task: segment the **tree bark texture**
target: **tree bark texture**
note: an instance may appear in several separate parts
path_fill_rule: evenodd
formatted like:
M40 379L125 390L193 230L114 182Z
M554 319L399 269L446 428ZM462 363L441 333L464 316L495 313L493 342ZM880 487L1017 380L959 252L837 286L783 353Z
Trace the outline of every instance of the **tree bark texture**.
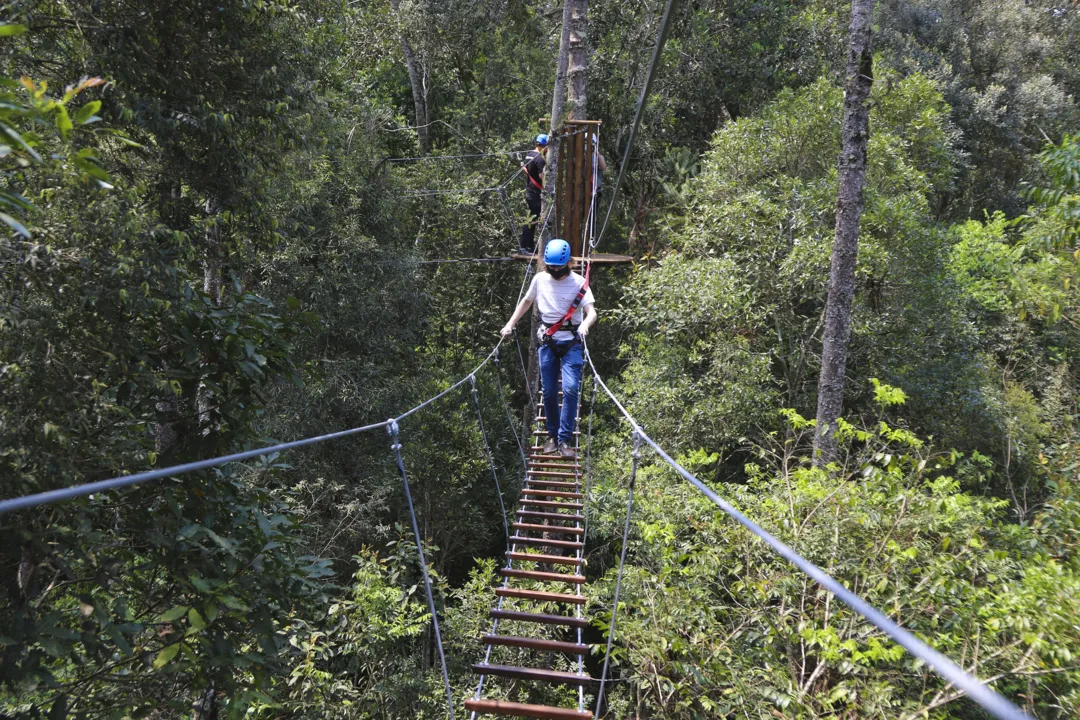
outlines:
M429 148L428 117L425 86L421 79L415 54L401 26L401 20L399 10L401 0L389 0L391 8L399 23L399 39L405 59L414 103L415 120L419 143L422 151L427 152Z
M567 5L571 8L570 19L568 75L569 109L569 118L573 120L587 120L587 101L586 80L588 64L588 0L566 0Z
M872 19L874 0L852 0L852 15L846 69L845 94L834 244L832 251L819 383L814 458L814 466L821 467L836 459L838 451L836 436L837 420L842 413L847 353L850 336L860 222L864 207L864 190L869 132L869 99L872 83Z

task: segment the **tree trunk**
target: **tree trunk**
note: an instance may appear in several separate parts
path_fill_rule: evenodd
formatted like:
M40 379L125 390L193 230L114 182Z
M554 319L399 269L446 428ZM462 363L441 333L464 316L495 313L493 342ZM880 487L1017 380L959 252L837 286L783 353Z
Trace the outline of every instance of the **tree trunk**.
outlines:
M398 21L399 29L399 39L405 59L414 103L415 120L419 143L422 152L427 152L429 148L428 121L425 86L421 79L415 54L401 26L399 10L400 0L389 0L391 8Z
M547 218L554 200L560 146L556 133L561 126L566 103L567 89L567 70L569 62L572 13L574 0L564 0L561 36L549 129L549 144L546 158L543 200L541 214L541 231L536 240L538 250L537 273L544 271L543 253L546 243L543 219ZM535 305L530 314L529 357L527 378L530 388L538 387L539 368L536 335L539 324L539 315ZM532 425L536 416L536 408L531 391L524 417L527 438L531 441Z
M549 130L550 143L546 158L544 192L541 218L547 217L550 206L554 201L554 195L560 151L560 144L555 136L562 125L567 95L567 75L570 55L572 14L574 0L564 0L562 27ZM543 269L543 254L544 240L542 232L537 244L541 250L538 269Z
M588 0L565 0L571 9L569 44L568 81L569 103L569 118L575 120L587 120L587 100L586 81L588 62Z
M864 206L863 191L866 171L869 128L869 107L867 103L872 85L872 19L874 0L852 0L852 15L846 71L845 94L834 244L832 252L819 384L814 459L815 466L821 467L837 458L838 448L835 432L842 409L847 352L850 335L860 221Z
M204 291L211 299L214 305L220 306L223 286L223 259L224 253L221 241L220 230L216 224L212 222L206 231L206 256L204 266ZM216 204L212 199L208 199L205 204L205 210L207 218L214 219L217 209Z

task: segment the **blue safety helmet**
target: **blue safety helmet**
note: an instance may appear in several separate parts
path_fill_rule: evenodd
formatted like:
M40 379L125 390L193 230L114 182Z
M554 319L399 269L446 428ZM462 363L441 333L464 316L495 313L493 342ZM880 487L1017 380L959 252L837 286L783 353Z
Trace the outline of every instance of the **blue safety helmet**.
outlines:
M546 265L555 267L567 265L571 258L571 250L570 246L565 240L559 239L553 239L546 245L544 256L544 261Z
M549 139L547 134L540 134L536 136L535 142L538 146L545 147L548 145L548 141Z

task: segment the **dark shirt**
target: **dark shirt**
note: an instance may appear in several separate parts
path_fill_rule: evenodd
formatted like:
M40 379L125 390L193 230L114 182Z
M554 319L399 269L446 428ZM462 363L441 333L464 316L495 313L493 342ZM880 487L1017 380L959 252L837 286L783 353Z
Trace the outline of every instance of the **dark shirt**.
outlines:
M539 195L540 189L543 185L543 179L541 175L545 168L546 162L542 153L533 150L529 152L526 157L525 168L528 176L525 180L526 184L526 195L533 194Z

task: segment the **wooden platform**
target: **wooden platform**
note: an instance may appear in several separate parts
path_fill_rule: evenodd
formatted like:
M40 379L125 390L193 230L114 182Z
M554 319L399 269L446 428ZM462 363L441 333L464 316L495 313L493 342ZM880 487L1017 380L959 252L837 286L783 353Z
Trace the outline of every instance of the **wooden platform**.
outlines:
M596 253L591 256L592 263L598 265L626 264L636 262L635 258L631 256L607 253ZM510 253L510 257L516 260L526 262L536 257L518 252ZM581 266L582 258L578 257L571 258L575 269Z

